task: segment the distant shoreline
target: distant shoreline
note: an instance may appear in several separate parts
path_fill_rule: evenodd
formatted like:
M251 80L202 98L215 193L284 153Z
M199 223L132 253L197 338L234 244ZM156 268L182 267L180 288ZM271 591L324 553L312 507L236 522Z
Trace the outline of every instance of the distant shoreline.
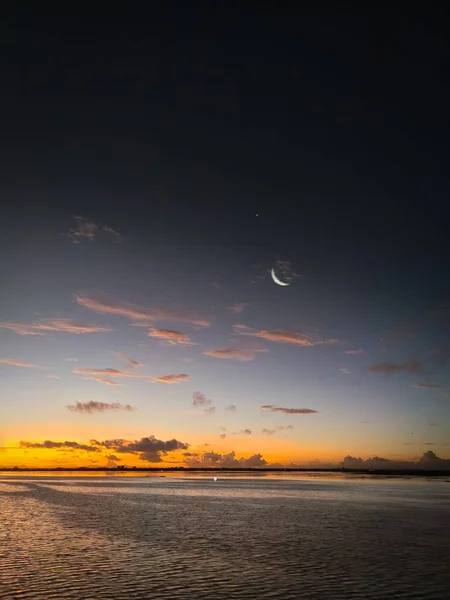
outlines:
M123 473L156 473L160 472L169 473L216 473L220 472L225 473L336 473L345 474L368 475L417 476L435 477L442 476L450 476L450 470L427 470L417 469L405 470L381 469L314 468L243 468L239 469L225 468L190 468L180 467L152 468L148 467L116 468L105 468L85 467L63 468L58 467L54 468L10 468L0 467L0 473L17 473L40 472L70 473L74 472Z

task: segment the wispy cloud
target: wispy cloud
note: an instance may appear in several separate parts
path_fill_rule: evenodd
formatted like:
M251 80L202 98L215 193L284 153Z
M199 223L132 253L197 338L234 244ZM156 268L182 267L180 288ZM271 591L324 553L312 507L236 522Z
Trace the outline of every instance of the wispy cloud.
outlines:
M346 375L350 375L351 373L351 371L349 369L345 368L340 368L339 371Z
M239 347L230 347L207 350L203 352L203 354L212 357L222 359L229 359L241 361L253 361L257 353L266 352L267 350L251 348Z
M275 412L279 412L287 414L311 414L319 412L309 408L290 408L273 405L261 405L261 409L265 411Z
M283 330L279 329L275 330L265 330L257 331L243 325L235 325L234 327L236 332L241 335L251 336L273 342L292 344L303 346L312 346L322 344L337 344L341 342L337 339L317 340L308 335L300 332L288 330Z
M442 389L443 386L435 384L421 383L416 383L411 386L417 389L426 389L433 390Z
M68 319L46 319L30 324L24 323L4 322L0 322L0 328L8 329L19 335L44 335L44 332L61 332L73 334L81 334L105 332L109 332L113 330L108 327L102 327L91 325L78 323Z
M243 435L252 435L252 431L250 429L246 428L246 429L240 431L240 434Z
M141 374L133 372L125 371L113 368L106 368L100 369L84 367L78 367L73 370L74 374L82 375L86 375L96 377L104 378L115 377L132 378L136 378L151 379L148 375Z
M231 313L235 314L239 314L243 313L248 305L248 303L242 302L236 302L229 306L228 305L228 309Z
M177 321L190 323L198 326L207 327L211 324L209 320L187 309L151 308L144 308L134 304L113 299L109 297L104 297L84 295L76 295L76 303L95 312L102 314L113 314L125 317L132 320L153 322L164 321Z
M78 362L78 360L79 359L70 357L65 360L68 362Z
M155 377L150 380L153 382L158 383L173 384L177 384L181 382L186 381L190 378L188 374L168 374L159 377Z
M206 397L206 396L203 392L199 391L195 391L192 398L192 402L195 407L203 406L204 407L209 406L212 404L212 400Z
M101 413L109 411L115 411L122 410L132 412L136 410L135 408L128 404L127 405L123 405L119 403L109 403L94 401L90 401L86 402L77 402L73 405L68 405L67 407L70 411L78 413L90 414L97 413Z
M66 235L75 243L79 244L83 238L92 241L93 241L99 233L104 232L114 237L117 241L121 241L121 237L119 233L108 225L101 225L79 216L74 216L73 218L76 223L74 227L70 229Z
M351 355L355 355L362 354L364 351L361 349L350 349L352 350L347 350L346 349L345 354Z
M384 373L389 374L399 372L419 373L423 371L423 367L421 363L417 361L412 361L401 364L389 362L385 362L379 363L372 365L371 370L374 373Z
M77 443L79 442L71 441L58 442L47 440L42 443L36 443L24 441L20 441L20 447L23 448L48 449L54 449L61 448L75 450L80 450L88 452L99 452L99 447L82 444Z
M236 412L237 408L236 405L232 404L228 404L230 405L225 406L225 411L230 412Z
M274 434L278 432L285 431L293 430L295 428L291 425L287 425L289 426L276 426L272 429L268 429L266 428L262 429L262 434L265 435L269 436Z
M89 377L83 379L95 381L109 386L118 386L122 385L115 381L108 378L100 377Z
M60 377L55 375L46 375L45 377L48 379L58 379L56 380L60 379Z
M211 415L215 414L216 411L216 407L212 406L204 409L204 413L207 415Z
M38 365L27 362L11 359L0 359L0 364L4 364L18 367L27 368L39 368L39 366Z
M150 329L147 336L159 339L163 341L168 345L183 346L189 346L196 345L192 342L187 334L177 331L165 329Z
M137 360L130 357L126 356L120 352L114 352L115 356L120 360L126 364L129 369L139 368L140 367L144 365L138 361Z

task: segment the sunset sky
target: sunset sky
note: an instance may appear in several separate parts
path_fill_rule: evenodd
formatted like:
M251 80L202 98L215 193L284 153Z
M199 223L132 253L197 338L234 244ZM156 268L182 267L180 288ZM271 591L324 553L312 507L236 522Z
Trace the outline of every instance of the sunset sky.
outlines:
M224 9L213 30L204 30L203 11L181 9L175 14L160 5L151 23L123 23L119 12L102 25L102 14L58 30L49 20L10 15L2 113L9 116L2 138L2 213L0 223L0 466L209 465L238 466L340 464L345 456L389 458L396 463L419 460L427 450L450 460L450 295L448 225L448 138L442 124L450 95L437 74L446 56L437 35L418 23L400 24L376 40L364 20L280 15L274 19L262 11L243 11L240 27L234 26L234 9ZM276 285L270 274L271 268L288 286ZM287 42L284 33L292 28L299 32Z

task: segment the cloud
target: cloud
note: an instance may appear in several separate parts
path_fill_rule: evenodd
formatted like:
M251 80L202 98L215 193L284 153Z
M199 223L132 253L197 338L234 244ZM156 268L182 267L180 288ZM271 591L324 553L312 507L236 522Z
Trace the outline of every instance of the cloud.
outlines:
M276 432L289 430L293 430L295 428L291 425L287 425L289 426L276 426L272 429L268 429L264 428L261 433L268 436L275 434Z
M46 375L45 377L48 379L60 379L60 377L55 375Z
M438 444L431 442L427 442L423 445L430 446L434 446Z
M32 324L8 322L0 322L0 328L8 329L19 335L46 335L42 332L61 332L75 334L80 334L106 332L112 331L112 329L108 327L102 327L91 325L77 323L69 319L45 319Z
M207 415L212 415L216 413L216 407L212 406L204 409L204 413Z
M190 378L188 374L168 374L166 375L152 378L151 381L155 383L176 384L180 383L181 382L186 381Z
M66 359L66 361L71 362L78 362L78 359L76 358L72 358L70 357Z
M267 350L238 347L226 347L228 348L223 348L208 350L203 352L203 354L216 358L223 359L231 359L241 361L250 361L255 359L256 353L264 352Z
M157 439L152 435L136 441L129 441L121 439L106 440L102 442L96 442L96 448L106 448L116 453L133 454L138 454L140 460L151 462L162 462L161 456L173 451L182 449L187 450L190 444L173 439L165 441Z
M118 386L122 385L115 381L105 377L88 377L90 378L85 378L83 379L95 381L109 386Z
M202 406L204 407L209 406L212 404L212 400L206 397L205 394L200 391L195 391L193 394L192 401L193 399L193 404L195 407Z
M241 335L251 336L273 342L293 344L304 346L312 346L322 344L337 344L341 342L337 339L319 340L315 340L310 336L303 333L289 330L283 330L279 329L273 330L262 330L260 331L254 330L244 325L235 325L234 330Z
M428 389L435 390L440 389L443 387L440 385L434 384L420 383L416 383L411 386L417 389Z
M91 446L72 441L56 442L47 440L42 443L35 443L23 441L20 442L20 447L23 448L50 449L65 448L63 449L82 450L88 452L97 452L100 450L95 446Z
M377 469L450 469L450 460L440 458L432 451L428 449L417 462L409 461L398 461L376 456L365 460L359 457L346 456L341 464L346 468L355 469L369 469L367 468ZM405 445L411 445L409 442Z
M119 233L107 225L100 225L94 222L79 216L75 216L72 218L76 221L76 225L68 231L67 236L71 238L73 242L79 244L83 238L93 241L98 234L102 231L111 235L114 236L117 241L121 241L121 237Z
M167 345L184 346L189 346L196 345L192 342L187 334L177 331L166 329L150 329L147 336L163 340Z
M252 435L252 431L250 429L246 428L246 429L240 431L240 434L243 435Z
M179 310L166 308L144 308L134 304L117 300L107 297L103 297L84 295L79 295L76 295L76 302L80 305L93 311L102 314L112 314L122 316L132 320L153 322L162 321L175 321L186 322L198 326L207 327L211 324L209 320L186 309Z
M22 361L11 359L0 359L0 364L5 364L18 367L27 368L39 368L39 366L38 365Z
M225 411L230 412L236 412L237 408L236 405L232 404L230 404L225 406Z
M113 454L109 455L107 455L106 458L111 461L115 461L117 462L121 461L121 459L117 457Z
M355 355L362 354L364 351L361 349L353 349L345 351L345 354L351 355Z
M287 414L311 414L319 412L309 408L288 408L279 406L271 405L261 405L261 409L265 411L276 412L281 412Z
M338 370L344 374L349 375L351 374L351 371L346 368L341 368Z
M439 424L435 422L431 422L430 421L429 426L434 426L432 427L439 426Z
M242 314L248 305L248 303L240 302L238 302L228 306L228 309L231 313L236 314Z
M119 403L108 403L96 401L90 401L86 402L77 402L73 405L68 405L67 407L70 411L80 413L85 413L92 414L97 412L100 413L110 411L115 411L122 410L132 412L136 410L135 408L129 405L123 405Z
M400 372L419 373L423 371L423 366L417 361L412 361L401 364L389 362L385 362L379 363L372 365L371 370L374 373L383 373L390 374Z
M193 467L199 467L234 468L255 468L267 466L267 461L263 458L262 454L255 454L247 458L237 458L235 451L233 451L227 454L222 454L211 451L212 452L206 452L200 457L187 457L187 465Z
M119 352L114 352L115 356L120 360L125 363L128 367L130 369L138 368L143 366L143 364L138 361L137 360L130 357L128 357L123 354Z
M84 375L93 376L89 378L105 378L113 377L134 378L138 378L151 379L148 375L139 374L133 372L123 371L113 368L106 368L100 369L84 367L78 367L73 369L73 373L80 375Z

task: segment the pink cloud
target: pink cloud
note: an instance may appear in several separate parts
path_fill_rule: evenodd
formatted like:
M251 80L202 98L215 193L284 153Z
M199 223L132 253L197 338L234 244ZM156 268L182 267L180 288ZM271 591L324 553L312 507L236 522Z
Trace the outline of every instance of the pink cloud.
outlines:
M129 369L139 368L140 367L144 365L138 361L119 352L115 352L116 357L123 362L129 367Z
M254 330L244 325L235 325L234 327L237 332L241 335L251 336L273 342L294 344L302 346L312 346L320 344L336 344L340 343L338 339L319 340L315 340L310 336L303 333L289 330L262 330L260 331Z
M355 355L362 354L364 351L361 349L352 349L354 350L349 350L345 351L345 354L351 355Z
M79 216L74 216L73 219L77 222L74 228L69 229L67 236L71 238L74 243L79 244L81 239L86 239L93 241L98 234L102 231L111 235L114 236L117 241L121 241L121 236L117 231L107 225L100 225L94 222Z
M190 378L188 374L167 374L169 375L159 376L161 377L152 378L152 382L158 383L173 384L177 384L181 382L186 381Z
M148 336L162 340L169 345L184 346L190 346L195 344L192 342L187 334L177 331L165 329L149 329Z
M0 363L18 367L27 368L39 368L38 365L22 361L20 361L12 359L0 359Z
M7 322L0 322L0 328L8 329L19 335L45 335L41 332L62 332L74 334L80 334L104 332L109 332L113 330L108 327L101 327L90 325L77 323L68 319L45 319L32 324Z
M238 302L236 303L231 304L233 305L228 306L228 310L232 313L234 314L238 314L243 313L246 308L248 305L248 303L242 302Z
M139 321L145 320L151 323L157 321L176 321L187 322L198 326L207 327L210 325L210 321L186 309L179 310L166 308L144 308L134 304L120 301L105 297L99 297L84 295L76 295L76 302L80 305L100 314L113 314Z
M264 352L266 350L238 347L226 347L228 348L223 348L208 350L203 352L203 354L216 358L223 359L232 359L240 361L250 361L255 359L256 353L260 352Z

